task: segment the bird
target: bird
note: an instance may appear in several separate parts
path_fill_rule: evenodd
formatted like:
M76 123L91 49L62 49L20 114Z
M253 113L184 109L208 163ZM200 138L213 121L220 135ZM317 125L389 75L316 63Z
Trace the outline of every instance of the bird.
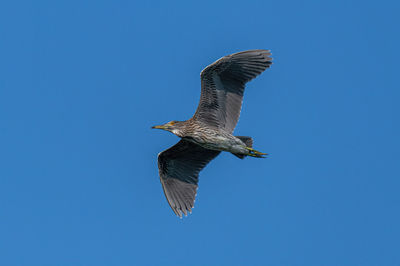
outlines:
M174 213L181 218L192 212L197 192L200 171L211 161L223 151L231 153L241 159L248 157L265 158L266 154L253 149L253 138L246 136L234 136L233 132L239 119L245 87L246 83L258 76L273 64L270 50L257 49L244 51L225 56L204 68L201 72L201 92L199 104L192 118L185 121L174 121L151 127L155 129L160 129L168 131L181 138L179 142L158 154L158 165L160 179L165 196Z

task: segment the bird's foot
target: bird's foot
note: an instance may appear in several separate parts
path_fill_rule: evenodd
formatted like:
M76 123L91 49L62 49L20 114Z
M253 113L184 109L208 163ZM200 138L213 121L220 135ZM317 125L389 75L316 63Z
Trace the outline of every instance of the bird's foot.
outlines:
M267 153L263 153L253 149L253 148L248 147L244 147L250 152L246 155L253 157L260 158L266 158L266 157L262 155L268 155Z

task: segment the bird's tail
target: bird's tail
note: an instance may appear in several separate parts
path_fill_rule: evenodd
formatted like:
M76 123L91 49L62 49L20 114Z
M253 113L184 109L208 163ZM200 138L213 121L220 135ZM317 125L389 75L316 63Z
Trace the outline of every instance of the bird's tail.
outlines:
M251 137L245 136L235 136L238 138L243 142L244 142L247 147L252 148L253 143L253 139ZM243 154L232 153L232 154L241 159L243 159L247 156L244 154Z

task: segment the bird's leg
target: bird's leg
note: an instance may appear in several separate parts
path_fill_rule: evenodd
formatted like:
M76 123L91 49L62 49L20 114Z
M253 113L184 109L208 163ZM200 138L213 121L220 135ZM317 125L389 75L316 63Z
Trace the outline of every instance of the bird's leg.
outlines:
M250 152L246 155L253 157L261 158L265 158L265 157L261 155L268 155L267 153L263 153L253 149L253 148L248 147L244 147Z
M254 149L249 147L244 147L250 152L256 154L263 155L267 155L267 153L263 153L258 151Z
M250 153L245 155L248 156L258 158L267 158L265 156L253 154Z

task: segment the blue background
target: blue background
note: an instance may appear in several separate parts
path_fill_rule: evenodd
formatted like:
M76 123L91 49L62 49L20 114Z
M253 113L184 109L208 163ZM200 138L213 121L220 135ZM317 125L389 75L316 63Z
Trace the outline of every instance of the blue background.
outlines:
M192 1L7 1L0 5L0 265L368 265L400 265L400 201L399 48L399 4L395 1ZM220 57L238 51L257 48L273 50L274 65L247 86L242 115L235 133L254 137L256 149L270 153L269 159L239 159L229 154L222 154L201 173L199 190L193 214L181 220L174 215L164 197L158 177L157 154L177 142L178 138L170 133L149 129L155 124L188 119L194 113L200 94L200 70Z

